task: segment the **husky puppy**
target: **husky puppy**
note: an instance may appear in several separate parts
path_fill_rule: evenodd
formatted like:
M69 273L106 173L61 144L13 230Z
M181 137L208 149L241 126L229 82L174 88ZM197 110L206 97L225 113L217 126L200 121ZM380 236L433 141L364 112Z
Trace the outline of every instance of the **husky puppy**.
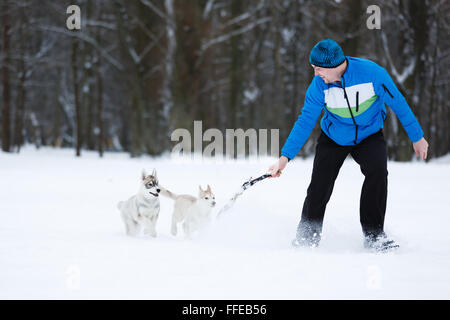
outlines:
M174 208L172 217L171 232L176 237L178 223L182 223L184 233L187 238L191 238L194 233L209 223L212 209L216 204L214 195L211 190L211 187L208 185L206 190L202 190L201 186L199 186L199 193L198 198L190 195L177 195L162 187L161 188L161 194L174 200Z
M147 175L143 169L138 193L125 201L120 201L117 206L121 213L122 219L125 225L126 234L130 236L137 236L140 232L142 226L144 229L144 234L154 237L157 235L155 227L159 215L160 207L159 195L160 189L158 185L158 180L156 170L153 170L152 175Z

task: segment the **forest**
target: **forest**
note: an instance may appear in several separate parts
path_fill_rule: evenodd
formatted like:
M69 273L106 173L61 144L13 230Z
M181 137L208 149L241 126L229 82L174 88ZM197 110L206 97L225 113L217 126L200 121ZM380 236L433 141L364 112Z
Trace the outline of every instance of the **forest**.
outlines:
M105 151L128 152L133 158L144 154L160 155L171 150L176 142L171 140L171 133L180 127L193 132L195 121L201 121L204 129L215 128L225 133L226 129L279 129L279 144L281 148L301 110L306 90L314 75L308 59L312 47L323 38L335 39L347 55L369 59L386 68L407 101L423 129L430 145L428 159L445 155L450 151L449 76L450 48L450 1L442 0L137 0L77 0L65 1L37 0L0 0L0 109L1 143L3 152L19 152L24 145L73 148L75 156L81 156L84 150L96 150L101 157ZM396 161L410 161L414 158L412 144L393 111L387 107L388 112L384 127L389 159ZM320 132L319 121L310 138L299 154L300 158L314 154L315 141ZM372 4L380 8L380 28L369 28L368 21L372 16L367 10ZM73 12L67 8L74 4L80 8L80 28L71 29L68 24Z

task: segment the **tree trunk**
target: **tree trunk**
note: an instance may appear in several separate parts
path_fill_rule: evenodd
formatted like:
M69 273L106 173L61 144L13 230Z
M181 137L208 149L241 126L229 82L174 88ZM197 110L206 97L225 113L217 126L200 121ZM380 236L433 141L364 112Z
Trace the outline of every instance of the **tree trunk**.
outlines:
M72 43L72 64L74 96L75 117L76 123L76 133L75 131L76 139L76 156L81 156L81 147L82 143L81 138L81 108L79 100L78 72L77 60L76 57L78 50L78 40L74 39Z
M242 100L243 72L242 74L243 63L243 59L241 46L242 36L240 35L231 37L230 42L231 67L230 72L230 110L229 114L230 118L229 125L233 128L241 127L240 116L238 116L244 112L240 108ZM242 4L241 0L232 0L231 5L231 16L235 17L243 13ZM234 32L239 29L239 26L237 23L233 28Z
M163 80L162 93L162 97L164 126L163 129L168 130L170 126L170 116L173 106L173 92L172 92L174 77L175 60L176 46L177 46L176 39L176 20L173 0L165 0L165 3L164 3L168 20L166 23L166 35L167 47L166 60L164 65L165 67L165 74ZM170 145L165 141L163 141L164 147L168 147Z
M13 144L16 148L17 152L20 152L20 149L24 142L23 133L24 125L25 105L26 93L25 86L26 78L25 53L25 48L26 38L24 35L24 23L21 23L18 31L19 33L20 44L19 47L20 53L20 57L18 63L18 69L19 79L17 89L16 101L16 105L14 119L14 133ZM20 18L23 20L24 13L21 9L20 14Z
M102 116L103 104L103 84L101 72L101 60L100 55L101 57L100 53L98 56L97 73L97 91L98 89L97 98L97 122L98 132L97 130L98 135L97 139L98 141L98 145L99 157L103 157L104 146L103 145L103 135L104 137L103 129Z
M2 149L5 153L10 151L10 141L11 137L10 126L10 95L9 74L8 69L9 65L9 61L8 42L9 38L8 31L9 33L8 13L9 7L6 0L3 5L3 24L2 22L3 35L2 44L4 61L3 62L3 98L2 121Z
M13 140L14 145L17 149L18 153L24 142L23 135L24 122L25 106L26 93L25 86L26 77L25 75L26 71L24 65L24 60L22 59L20 63L21 74L18 85L17 92L17 99L15 112L14 131L14 142Z
M103 157L104 149L104 133L103 120L102 122L103 116L103 83L101 67L102 68L101 52L97 51L96 71L97 93L97 103L96 124L96 128L97 128L95 132L98 143L97 146L100 157ZM100 47L101 45L101 31L102 30L98 29L96 35L96 39ZM103 7L100 3L98 10L99 20L102 21L102 11Z

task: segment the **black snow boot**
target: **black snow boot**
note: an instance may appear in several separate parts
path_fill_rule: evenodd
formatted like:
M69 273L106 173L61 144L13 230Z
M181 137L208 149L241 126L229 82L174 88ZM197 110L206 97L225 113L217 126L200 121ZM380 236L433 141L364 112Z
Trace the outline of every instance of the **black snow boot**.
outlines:
M292 241L292 246L297 247L302 247L317 248L319 245L321 239L321 235L318 233L313 233L312 235L307 237L297 234L296 238Z
M308 222L302 220L299 224L297 229L296 238L292 242L293 247L307 247L314 248L318 247L321 239L321 235L322 225L321 223L312 222L308 221Z
M314 248L318 247L320 241L320 237L315 237L311 238L295 238L292 242L292 246L295 247L305 247Z
M384 232L382 233L377 235L369 234L365 236L364 245L365 248L372 251L379 252L388 252L399 248L399 245L393 240L388 238Z

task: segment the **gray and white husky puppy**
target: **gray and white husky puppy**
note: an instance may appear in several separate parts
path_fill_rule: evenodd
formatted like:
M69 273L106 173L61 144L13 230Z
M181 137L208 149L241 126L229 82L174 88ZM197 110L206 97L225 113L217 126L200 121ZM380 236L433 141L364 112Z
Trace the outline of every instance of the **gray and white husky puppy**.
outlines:
M216 204L214 195L211 190L211 188L208 184L206 190L202 190L201 186L199 186L199 194L198 198L190 195L177 195L161 186L161 194L174 200L174 208L172 218L171 231L172 235L176 236L178 223L182 223L184 233L187 238L191 238L191 236L209 223L212 209Z
M141 227L143 227L145 235L157 236L156 227L156 223L159 215L160 207L159 193L160 189L158 185L158 180L156 170L153 170L152 175L147 175L143 169L138 193L125 201L120 201L117 206L121 213L122 219L125 225L126 234L130 236L136 236L140 233Z

